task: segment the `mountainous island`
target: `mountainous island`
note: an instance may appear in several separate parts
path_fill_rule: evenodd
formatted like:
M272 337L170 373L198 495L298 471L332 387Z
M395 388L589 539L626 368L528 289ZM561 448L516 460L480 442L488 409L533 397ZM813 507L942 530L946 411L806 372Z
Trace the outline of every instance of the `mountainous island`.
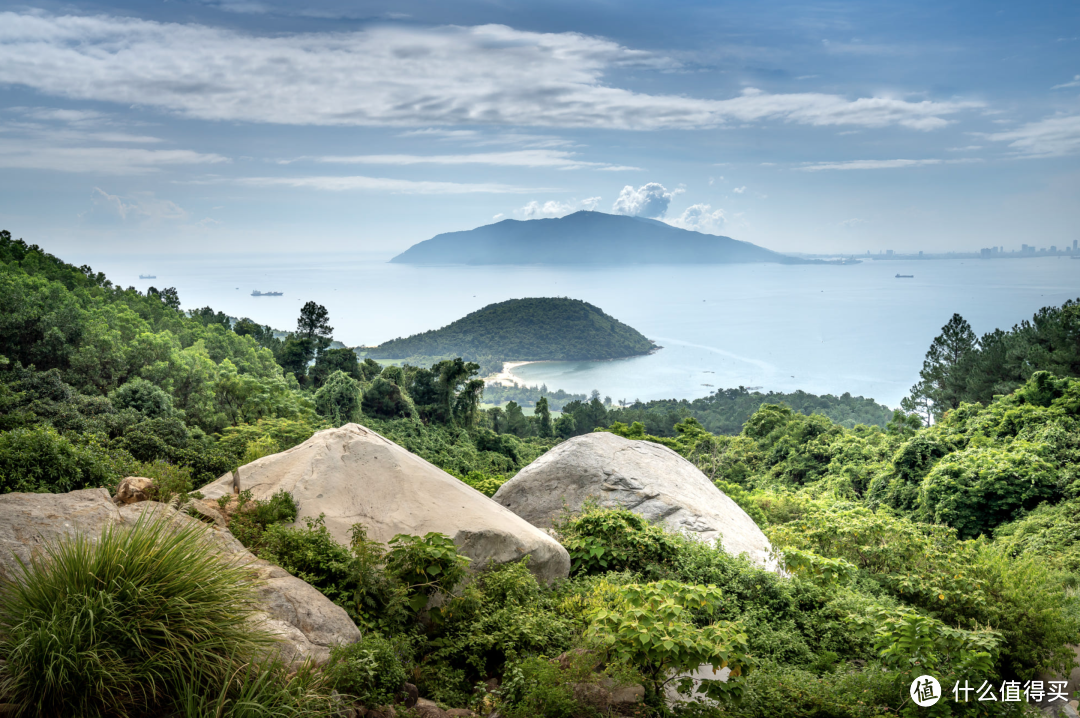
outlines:
M509 300L489 305L439 329L389 341L377 347L362 349L367 357L378 359L395 359L420 356L458 356L472 360L485 358L527 360L605 360L645 354L658 348L639 332L605 313L599 308L581 300L565 298L525 298Z
M580 211L561 218L519 221L510 219L466 231L443 233L413 246L389 261L404 264L456 264L479 265L523 264L584 265L775 263L792 264L825 263L821 260L810 260L787 256L747 242L678 228L656 220L590 211Z

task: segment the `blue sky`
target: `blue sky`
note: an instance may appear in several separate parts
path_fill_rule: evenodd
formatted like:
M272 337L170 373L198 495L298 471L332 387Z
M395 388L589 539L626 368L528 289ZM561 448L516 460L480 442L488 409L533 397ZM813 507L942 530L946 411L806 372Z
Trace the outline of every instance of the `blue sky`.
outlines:
M440 232L472 228L499 219L556 216L583 208L655 217L679 226L743 239L781 251L862 253L881 249L939 251L1070 243L1080 237L1080 4L1073 2L575 2L421 1L370 2L249 0L173 1L0 4L0 226L53 251L81 256L112 252L398 251Z

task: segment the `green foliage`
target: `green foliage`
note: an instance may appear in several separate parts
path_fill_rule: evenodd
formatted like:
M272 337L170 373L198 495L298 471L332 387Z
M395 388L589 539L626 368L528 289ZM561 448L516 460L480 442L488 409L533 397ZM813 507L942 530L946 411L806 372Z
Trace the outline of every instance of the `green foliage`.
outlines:
M425 647L425 662L451 666L464 670L457 679L438 687L437 678L425 676L419 685L451 700L465 701L473 681L499 673L504 665L532 655L556 655L570 647L575 632L571 620L557 614L550 593L538 584L525 561L488 567L480 572L461 592L443 605L436 628Z
M325 718L335 707L324 674L309 664L302 664L296 671L289 665L277 660L263 660L238 667L224 686L207 688L188 681L183 685L175 699L175 715L179 718L204 718L211 716L227 718Z
M97 540L79 534L45 546L45 556L34 557L13 580L0 587L0 651L7 661L0 678L0 696L6 702L21 705L24 712L40 715L142 715L167 704L188 685L211 687L224 685L238 666L268 649L273 639L252 624L254 594L243 568L215 552L199 527L179 527L166 518L145 514L130 528L108 526Z
M995 543L1011 556L1023 556L1036 557L1044 563L1069 573L1080 575L1080 499L1073 499L1057 505L1044 504L1022 517L1012 522L998 526L994 531Z
M975 447L947 455L939 461L923 480L920 497L924 509L934 521L955 527L961 537L970 538L991 530L998 525L1014 518L1023 510L1032 508L1055 495L1057 474L1052 465L1037 454L1039 447L1023 442L1013 442L1007 450L994 447Z
M363 705L374 707L393 703L395 697L401 690L407 678L398 649L388 640L377 634L369 633L359 641L347 646L339 646L332 649L330 659L325 669L329 681L338 692L349 696Z
M323 385L315 394L315 401L316 411L335 426L341 426L347 423L359 422L361 415L361 393L359 383L340 370L330 375Z
M58 493L87 488L115 486L119 479L133 471L138 462L123 452L110 452L102 446L97 435L62 435L50 426L43 425L0 433L0 492L51 492Z
M479 471L471 471L464 476L459 478L465 483L489 497L493 496L498 490L509 478L505 476L492 476Z
M764 405L782 405L799 414L807 415L820 414L849 429L861 424L885 427L893 417L893 411L869 398L853 397L848 393L838 397L831 395L815 395L800 391L789 393L771 391L764 393L740 387L736 389L720 389L708 396L692 400L654 400L646 402L636 401L625 407L610 410L609 419L627 424L641 421L647 434L663 437L674 437L677 433L674 425L688 417L696 419L708 432L725 435L737 435L749 418Z
M591 505L583 508L581 513L558 522L555 528L571 557L572 572L576 574L594 574L612 571L631 571L644 574L654 578L672 561L679 547L661 527L651 524L639 515L624 509L603 509Z
M721 621L700 626L694 620L694 613L712 616L723 601L722 593L714 586L697 586L669 581L648 584L631 584L620 588L616 605L612 608L600 608L590 615L590 626L586 634L618 659L636 666L645 678L653 695L660 695L671 674L696 670L702 663L709 663L715 672L725 667L730 669L729 681L703 680L696 691L712 697L738 693L740 689L739 677L751 668L752 662L748 653L747 638L737 623ZM689 693L691 686L690 679L681 679L678 685L679 693Z
M259 536L261 545L254 544L260 558L273 562L316 588L335 602L344 605L349 605L354 597L353 585L350 579L352 556L348 549L335 541L325 526L324 518L321 514L318 518L304 517L304 527L296 528L279 523L269 523Z
M638 332L584 301L564 298L530 298L509 300L487 306L440 329L386 342L378 347L366 349L367 356L374 358L401 358L417 356L459 356L473 361L488 357L507 360L593 360L618 358L643 354L653 350L653 344Z
M450 537L430 531L422 537L399 534L391 539L385 558L386 569L405 585L410 606L417 612L424 608L432 596L449 594L464 577L469 559L458 554L456 547Z

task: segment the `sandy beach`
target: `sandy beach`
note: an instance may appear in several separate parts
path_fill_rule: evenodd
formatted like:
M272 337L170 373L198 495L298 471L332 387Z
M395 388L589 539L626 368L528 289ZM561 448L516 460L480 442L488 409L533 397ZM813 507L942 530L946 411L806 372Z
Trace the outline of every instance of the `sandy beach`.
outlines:
M490 385L498 384L505 386L511 386L515 383L522 386L526 382L512 373L517 367L536 362L530 361L504 361L502 371L484 378L485 384Z

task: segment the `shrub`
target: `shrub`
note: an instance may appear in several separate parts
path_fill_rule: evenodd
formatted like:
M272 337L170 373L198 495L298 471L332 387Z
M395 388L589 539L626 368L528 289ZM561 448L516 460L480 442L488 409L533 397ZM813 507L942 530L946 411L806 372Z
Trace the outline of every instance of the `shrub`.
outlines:
M361 393L359 383L342 371L338 370L333 373L315 394L315 404L317 413L324 417L334 425L339 426L352 422L358 422L361 418Z
M464 577L469 559L458 554L456 546L450 538L440 533L430 532L421 537L399 534L391 540L385 558L386 570L403 583L407 590L409 604L417 613L424 608L432 595L448 595Z
M612 609L601 608L590 616L591 624L586 635L621 661L636 666L645 678L647 693L657 702L665 685L678 673L695 670L703 663L711 664L715 672L726 667L730 669L728 681L702 680L696 691L714 698L727 694L737 695L741 690L741 681L735 680L752 667L746 637L738 623L720 621L700 627L693 622L693 610L712 616L723 600L721 593L715 586L696 586L669 581L648 584L633 584L622 587L620 605ZM676 684L680 693L690 693L690 679L682 679Z
M171 396L161 388L146 380L135 377L110 393L109 398L114 407L121 410L127 408L133 409L150 419L172 417L175 413Z
M146 512L132 528L108 526L97 541L80 534L45 545L45 555L22 565L20 575L0 586L0 652L8 660L0 680L0 698L21 705L23 712L41 715L122 715L147 713L184 692L185 686L222 687L239 664L267 650L274 639L251 624L254 596L244 568L215 551L205 538L205 529L197 525L180 526L163 517Z
M321 515L317 518L305 517L305 528L296 528L277 523L269 524L262 535L262 545L257 552L260 558L273 562L310 584L339 605L348 605L353 596L353 588L350 579L350 569L352 557L348 549L335 541L325 526L324 517Z
M1034 446L1018 442L1008 448L972 448L943 457L927 475L923 482L920 499L925 510L937 523L945 523L956 528L961 539L975 537L1015 518L1024 508L1029 510L1055 495L1056 474L1052 466L1037 453Z
M63 493L78 489L114 486L118 480L135 468L136 462L122 451L111 454L102 446L95 435L69 437L60 434L50 426L40 425L30 428L22 428L0 433L0 493L17 492L42 492Z
M229 517L229 529L238 540L254 553L260 553L266 541L265 534L268 528L276 524L293 523L296 519L299 509L292 495L285 491L278 491L265 501L259 500L252 501L250 489L240 493L237 499L237 505ZM218 500L227 507L229 497Z
M400 692L407 676L397 649L390 641L374 633L369 633L353 645L334 647L325 670L329 681L338 692L351 696L364 705L371 707L392 703L395 694Z
M660 527L652 524L639 515L625 509L602 509L595 506L585 506L581 514L558 522L556 528L562 542L570 554L572 562L572 572L576 574L594 574L603 572L628 570L645 574L651 578L661 577L678 552L678 542Z
M493 496L498 490L509 478L505 476L492 476L480 471L471 471L463 477L459 477L463 482L489 497Z

